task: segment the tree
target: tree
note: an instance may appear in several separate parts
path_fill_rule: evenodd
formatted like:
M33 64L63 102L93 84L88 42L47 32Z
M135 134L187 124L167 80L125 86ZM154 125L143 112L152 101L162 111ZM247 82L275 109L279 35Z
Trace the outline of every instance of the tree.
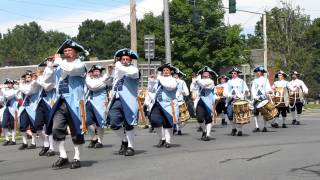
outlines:
M8 31L8 33L3 34L3 39L1 39L0 48L0 55L1 65L27 65L36 64L42 61L46 57L50 55L54 54L55 50L51 49L54 47L58 47L68 36L63 33L55 32L51 31L47 33L43 31L41 27L35 22L29 22L31 23L16 26L11 30Z
M283 2L283 7L281 8L276 7L271 9L267 14L267 26L268 48L270 50L278 55L278 57L274 63L277 69L289 70L299 68L303 63L307 61L306 57L310 57L307 55L305 55L305 48L307 47L307 43L308 42L304 41L305 37L305 33L310 25L311 22L309 16L302 13L300 7L293 8L291 5ZM262 19L256 24L256 34L261 40L263 35L262 28Z
M170 4L170 12L173 46L172 55L174 64L184 70L190 77L192 73L206 65L211 67L218 71L221 66L235 65L244 63L247 57L245 49L246 46L244 37L240 36L241 29L239 25L231 26L225 26L223 20L225 14L221 0L198 0L195 6L188 3L184 0L173 0Z
M125 28L124 24L120 21L114 21L106 24L102 21L98 20L86 20L81 24L79 28L79 32L77 36L77 40L81 42L85 46L91 49L91 55L97 56L100 59L109 59L113 58L114 52L120 48L129 47L130 41L129 31Z
M147 35L154 35L155 37L155 60L161 61L164 60L165 56L164 27L163 20L163 16L154 16L153 13L148 13L144 15L143 19L139 20L138 20L137 24L138 42L138 52L140 56L140 58L143 58L145 53L144 50L144 36Z

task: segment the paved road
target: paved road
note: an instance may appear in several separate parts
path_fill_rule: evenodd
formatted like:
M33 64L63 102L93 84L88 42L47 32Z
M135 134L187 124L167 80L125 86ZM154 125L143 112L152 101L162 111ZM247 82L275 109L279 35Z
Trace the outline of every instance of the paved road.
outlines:
M215 128L213 134L216 140L207 142L200 141L200 133L196 132L197 123L190 123L184 129L184 135L173 137L174 148L166 149L153 147L158 141L155 133L149 133L145 130L139 129L136 134L136 148L137 155L133 157L127 157L116 155L119 145L118 139L112 131L105 133L104 148L95 150L84 147L82 155L82 168L74 170L67 169L57 170L51 169L51 165L58 157L41 157L37 155L40 149L32 150L18 151L16 146L0 147L0 180L30 179L34 180L69 179L88 179L92 180L109 179L126 179L130 180L157 179L161 180L168 179L201 179L206 180L210 179L221 180L264 180L288 179L292 180L305 179L320 179L320 112L305 112L303 125L297 126L290 126L286 129L270 129L272 132L262 133L252 133L253 124L245 126L244 137L233 137L229 135L232 127L220 128ZM69 157L73 157L73 153L70 140L67 140Z

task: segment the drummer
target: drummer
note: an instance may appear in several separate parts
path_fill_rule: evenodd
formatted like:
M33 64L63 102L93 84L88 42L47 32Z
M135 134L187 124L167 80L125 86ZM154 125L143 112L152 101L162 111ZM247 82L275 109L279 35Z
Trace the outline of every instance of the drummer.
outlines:
M254 128L253 132L260 132L259 123L259 110L257 109L257 105L264 100L268 99L267 98L267 94L272 93L272 90L269 81L264 75L267 72L263 66L259 66L255 68L254 71L256 77L252 82L251 90L253 101L254 111L255 129ZM264 124L262 132L267 132L266 123L267 122L265 119L263 120Z
M296 97L294 104L290 104L290 110L292 117L292 125L300 125L301 114L302 112L302 108L304 105L304 103L302 99L303 98L303 94L308 94L308 89L304 82L301 80L300 79L300 73L299 73L296 71L292 71L290 74L292 80L289 83L289 87L291 92L299 92L299 93L298 97Z
M218 99L217 102L216 110L218 114L221 114L222 118L221 125L227 125L227 123L226 119L228 119L227 112L226 101L226 97L224 89L226 89L227 83L229 79L230 78L225 75L221 75L218 79L219 84L215 87L215 95L217 98Z
M237 100L244 100L245 96L246 96L250 93L249 92L248 86L247 86L245 81L238 77L242 73L237 67L233 67L233 69L228 73L232 75L232 79L228 81L228 85L226 86L225 93L227 97L227 111L228 117L231 123L233 128L231 134L233 136L235 136L237 134L238 136L242 136L242 128L243 124L237 124L234 122L233 121L233 103Z
M287 80L286 81L287 75L284 71L281 70L275 74L275 78L278 78L278 81L275 81L272 87L276 94L277 92L283 94L283 102L277 104L276 107L278 111L278 114L271 124L271 126L275 128L279 128L278 121L281 112L282 120L282 128L287 128L285 121L286 121L287 113L288 111L289 113L288 102L289 104L288 91L289 84ZM276 89L282 89L283 92L280 92Z

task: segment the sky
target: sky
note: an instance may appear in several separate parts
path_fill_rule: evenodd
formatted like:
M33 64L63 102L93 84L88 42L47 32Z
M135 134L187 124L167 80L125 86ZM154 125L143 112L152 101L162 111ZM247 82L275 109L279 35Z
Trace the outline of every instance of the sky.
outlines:
M130 13L129 4L130 0L0 0L0 33L5 33L16 25L27 23L35 20L45 30L55 30L66 33L71 36L77 36L79 24L87 19L98 19L107 22L116 20L120 20L126 24L128 24L130 19ZM236 14L230 14L226 13L225 18L225 23L230 25L239 24L243 27L243 34L254 33L254 28L256 23L259 19L260 15L247 13L238 11ZM237 0L237 9L259 12L262 12L276 6L281 7L280 0ZM141 19L145 13L152 12L156 15L162 14L163 6L163 0L136 0L137 18ZM313 19L320 16L320 1L314 0L284 0L291 2L295 6L299 5L304 11L307 14ZM228 7L228 0L222 0L225 7Z

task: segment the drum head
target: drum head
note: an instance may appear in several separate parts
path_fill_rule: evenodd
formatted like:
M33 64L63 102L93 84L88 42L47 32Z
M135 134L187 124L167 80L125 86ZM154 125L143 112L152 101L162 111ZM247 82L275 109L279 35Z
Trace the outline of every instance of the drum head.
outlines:
M238 100L234 102L233 105L242 105L249 104L248 101L244 100Z
M266 105L269 101L268 100L264 100L258 104L257 107L258 109Z

